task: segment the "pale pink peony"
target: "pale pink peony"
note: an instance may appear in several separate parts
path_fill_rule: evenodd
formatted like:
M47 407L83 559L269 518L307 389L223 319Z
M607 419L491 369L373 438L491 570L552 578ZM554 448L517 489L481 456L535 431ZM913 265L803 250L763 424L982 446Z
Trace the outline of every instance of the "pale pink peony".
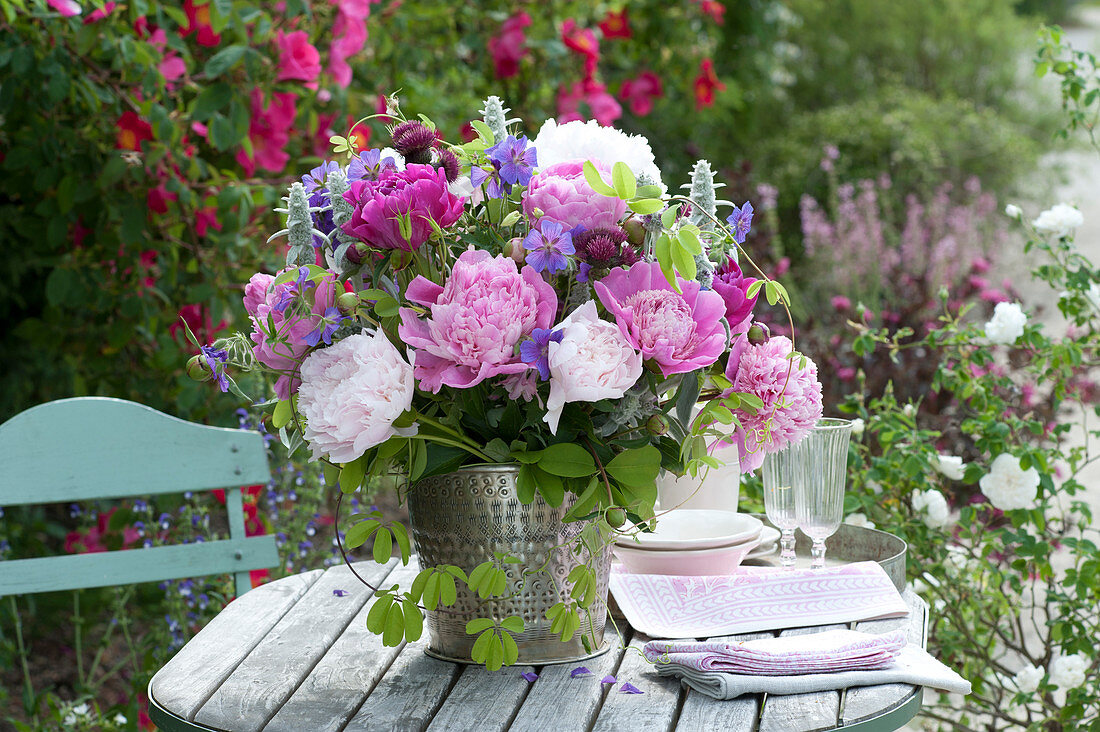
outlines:
M645 359L655 361L664 376L688 372L713 364L727 348L727 337L723 322L726 306L721 296L711 290L701 290L699 282L678 279L682 294L674 292L657 263L643 261L635 264L629 269L617 268L595 283L595 290L605 308L613 315L620 330L634 348L638 348Z
M310 347L306 341L309 334L317 329L326 310L334 305L335 297L338 293L335 274L328 273L315 287L304 287L305 295L298 295L300 285L294 280L272 287L273 276L261 273L253 276L245 288L244 304L253 324L251 338L254 343L253 352L259 362L280 374L275 383L275 391L279 399L286 399L296 391L300 382L298 368ZM274 324L274 331L270 330L269 324Z
M535 208L540 209L546 218L559 222L567 229L580 225L586 228L609 228L616 225L627 211L626 202L616 197L609 197L598 194L588 185L583 173L584 160L571 160L551 165L532 177L522 203L524 212L529 220L534 220ZM601 161L592 161L605 180L610 180L610 165Z
M598 318L595 301L588 301L568 315L557 328L563 331L561 342L549 342L548 359L550 374L550 391L544 418L554 435L565 404L569 402L594 402L604 399L619 399L637 382L642 373L642 355L633 348L616 325Z
M292 80L298 80L308 82L314 82L321 73L320 53L309 41L308 34L304 31L296 31L288 34L280 30L276 36L276 42L280 50L277 81Z
M378 249L399 249L410 252L423 245L433 233L432 220L442 229L456 224L462 213L466 199L450 193L445 171L428 165L410 164L402 171L384 167L377 180L364 179L352 182L343 197L355 207L352 217L343 227L346 233ZM402 219L407 227L403 230Z
M761 345L747 345L740 359L733 382L733 391L753 394L763 400L763 406L753 414L741 409L733 410L742 425L732 436L739 448L741 472L751 472L761 466L765 453L774 453L802 440L822 415L822 387L817 378L817 367L807 356L804 366L800 366L800 355L789 358L793 350L793 343L785 336L774 336Z
M314 461L327 454L332 461L344 464L359 457L368 449L384 442L394 435L409 436L416 433L416 427L397 429L393 423L411 407L414 390L413 369L380 329L372 335L362 333L349 336L329 347L313 351L301 364L302 383L298 393L298 408L306 422L303 435L310 445Z
M412 308L401 308L400 338L412 349L416 376L422 389L436 393L445 385L460 388L469 388L492 376L523 373L529 367L516 356L516 345L529 336L534 328L549 328L557 308L557 297L553 288L529 265L518 271L513 259L499 255L494 258L488 252L471 248L459 256L444 287L421 277L415 278L406 290L407 300L430 308L430 316L421 320Z

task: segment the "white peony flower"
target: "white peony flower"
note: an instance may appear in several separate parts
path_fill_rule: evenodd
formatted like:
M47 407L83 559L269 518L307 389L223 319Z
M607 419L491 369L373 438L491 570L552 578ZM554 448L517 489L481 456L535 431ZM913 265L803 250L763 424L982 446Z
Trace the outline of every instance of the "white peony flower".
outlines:
M648 140L641 135L630 135L611 127L600 126L595 120L570 122L560 125L553 119L548 119L542 126L532 144L535 148L539 169L544 169L556 163L579 159L604 161L610 168L616 162L624 162L636 176L649 178L662 189L662 196L667 190L661 179L661 175Z
M1084 221L1082 214L1077 208L1064 203L1060 203L1040 213L1039 217L1032 222L1038 231L1055 235L1057 237L1065 237L1071 234L1073 230L1081 226Z
M642 371L642 357L623 336L617 325L599 318L594 301L588 301L568 315L558 327L563 334L560 342L550 342L548 348L548 361L550 373L550 393L547 401L544 419L555 434L564 404L570 402L591 402L622 397L640 378Z
M942 528L949 523L949 509L945 497L937 490L929 490L913 494L911 501L914 511L924 513L922 519L929 528L938 529Z
M855 437L860 437L865 430L865 421L861 418L856 418L852 420L851 435Z
M1012 219L1017 220L1022 219L1023 211L1019 206L1014 204L1008 204L1004 210L1005 215Z
M856 512L848 515L843 522L849 525L873 529L875 528L875 524L868 519L867 516L860 512Z
M1023 693L1030 693L1036 690L1044 675L1043 669L1031 665L1027 665L1014 675L1012 681L1016 689Z
M1011 345L1024 333L1024 327L1027 321L1027 317L1018 303L998 302L995 308L993 317L984 327L986 337L991 343Z
M1039 474L1033 466L1026 471L1021 468L1019 459L1007 453L1002 453L991 464L990 472L981 478L979 484L982 492L995 508L1006 511L1031 507L1035 501L1040 480Z
M960 457L949 455L939 454L933 462L933 466L937 472L950 480L959 481L963 479L964 475L965 465Z
M304 437L310 444L315 460L326 454L335 462L344 463L358 458L367 449L382 443L396 434L408 436L416 433L416 426L400 429L392 425L411 406L414 390L413 369L380 329L372 335L356 333L327 348L314 351L302 362L298 407L306 422Z
M1048 671L1050 678L1050 683L1063 689L1067 690L1081 686L1086 677L1086 673L1091 664L1086 655L1078 653L1057 658L1049 664Z

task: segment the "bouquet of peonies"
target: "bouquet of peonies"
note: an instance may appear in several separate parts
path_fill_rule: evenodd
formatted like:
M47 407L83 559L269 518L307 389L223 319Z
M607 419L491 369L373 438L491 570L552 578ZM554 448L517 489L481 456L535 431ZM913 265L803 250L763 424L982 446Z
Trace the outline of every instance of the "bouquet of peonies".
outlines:
M443 142L429 119L406 120L391 99L391 148L358 151L351 139L332 138L341 161L327 161L291 185L285 206L286 221L287 267L275 275L255 274L243 292L253 331L203 347L189 370L239 394L226 368L260 369L274 376L273 423L292 449L304 441L349 493L369 477L401 472L411 484L425 477L480 463L520 463L519 494L526 503L537 493L555 507L573 493L567 519L595 519L601 526L643 531L654 515L655 481L662 470L681 475L720 465L712 451L722 443L736 442L743 471L758 468L764 456L802 438L822 412L815 364L794 351L791 341L752 322L759 294L786 308L787 294L777 281L743 275L738 250L750 230L753 208L716 200L711 166L701 160L694 169L689 196L669 196L647 140L592 123L546 121L533 141L515 129L499 99L490 96L473 127L479 137L460 146ZM371 533L390 530L375 516ZM717 212L722 204L733 208L724 222Z

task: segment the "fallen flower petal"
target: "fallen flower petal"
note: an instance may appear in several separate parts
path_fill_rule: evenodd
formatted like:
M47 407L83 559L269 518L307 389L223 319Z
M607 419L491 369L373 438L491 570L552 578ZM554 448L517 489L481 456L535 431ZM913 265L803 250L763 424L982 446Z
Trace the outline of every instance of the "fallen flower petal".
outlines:
M620 688L620 693L633 694L643 694L645 693L630 683L625 681Z
M576 678L586 676L591 676L592 672L586 667L581 666L571 671L571 678Z
M538 675L532 672L525 672L521 674L522 678L529 682L533 682L538 679Z
M614 684L617 680L613 675L608 675L601 679L601 684L609 684L607 683Z
M333 595L337 597L345 597L350 593L346 590L340 589L333 589Z

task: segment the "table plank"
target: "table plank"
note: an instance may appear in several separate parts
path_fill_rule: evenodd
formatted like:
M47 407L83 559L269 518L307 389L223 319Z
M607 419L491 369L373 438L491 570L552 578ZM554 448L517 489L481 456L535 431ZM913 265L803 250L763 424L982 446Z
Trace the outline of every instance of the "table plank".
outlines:
M855 687L845 690L842 702L841 720L846 725L880 714L897 706L907 700L914 692L921 693L917 687L905 684L886 684L869 687ZM908 617L859 622L854 625L854 630L871 633L883 633L902 628L906 629L908 643L924 646L927 614L927 606L921 598L915 594L911 588L907 588L902 597L911 610Z
M624 652L613 625L609 621L605 630L605 641L612 644L610 650L601 656L587 661L543 667L537 681L533 683L510 728L514 732L566 732L570 730L588 730L611 686L599 683L604 676L616 674ZM574 679L570 675L572 670L582 665L590 669L593 675ZM630 629L623 626L625 633Z
M620 694L618 686L606 696L593 728L594 732L613 732L632 729L658 732L672 729L683 693L678 679L659 676L642 654L642 648L651 638L637 632L632 639L616 673L620 683L628 681L642 691L645 695Z
M324 570L314 570L275 581L254 589L233 601L179 651L153 678L150 684L150 693L161 706L188 720L193 720L196 713L249 652L257 645L322 574Z
M490 732L506 730L516 710L529 693L531 683L521 677L522 673L535 671L534 667L528 666L505 667L495 672L489 672L482 666L463 666L457 683L435 715L428 727L429 731L450 732L464 731L475 732Z
M692 689L686 689L686 695L676 727L677 731L688 732L719 729L754 730L760 713L762 694L746 695L730 700L718 700ZM759 632L729 636L715 637L710 640L741 642L774 637L774 632Z
M342 730L401 651L400 647L383 647L381 637L366 630L366 619L371 603L366 601L352 620L309 674L263 730L267 732L338 732ZM410 584L418 570L415 561L408 566L397 566L386 578L385 583ZM353 577L348 576L348 588L367 593L368 589ZM328 570L333 573L341 569L350 575L345 566Z
M439 660L425 655L424 648L427 644L427 633L419 641L405 645L399 655L370 694L346 728L350 732L358 730L384 730L398 732L425 730L443 701L461 670L461 665Z
M195 715L196 722L220 729L231 729L235 732L257 732L268 722L306 677L364 604L369 594L368 588L353 585L354 579L346 570L325 572L246 657ZM377 584L393 569L396 559L384 565L370 564L360 571L368 581ZM336 597L333 590L349 591L350 596Z
M840 691L822 691L810 693L776 696L767 694L761 713L759 727L760 732L809 732L836 728L839 716L840 700ZM804 635L836 629L847 629L845 624L835 624L791 629L781 632L780 637Z

